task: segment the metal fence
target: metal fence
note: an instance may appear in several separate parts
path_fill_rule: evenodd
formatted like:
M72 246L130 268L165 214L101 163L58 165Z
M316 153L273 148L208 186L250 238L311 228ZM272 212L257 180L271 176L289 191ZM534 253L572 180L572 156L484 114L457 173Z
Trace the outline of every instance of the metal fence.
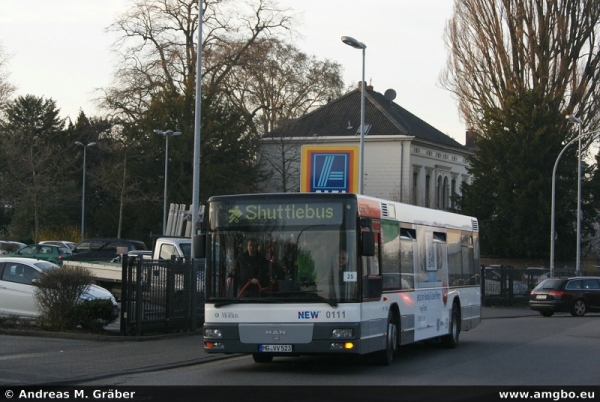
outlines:
M529 295L532 289L549 276L546 274L539 275L537 271L532 272L527 269L516 269L511 266L499 265L481 267L481 285L482 303L487 306L492 305L510 305L527 304L529 300ZM571 276L575 273L569 270L556 270L554 277L562 277Z
M122 264L121 325L121 336L137 336L158 333L185 331L193 331L202 326L204 319L204 261L184 262L180 259L168 261L157 261L140 258L131 257L124 259Z

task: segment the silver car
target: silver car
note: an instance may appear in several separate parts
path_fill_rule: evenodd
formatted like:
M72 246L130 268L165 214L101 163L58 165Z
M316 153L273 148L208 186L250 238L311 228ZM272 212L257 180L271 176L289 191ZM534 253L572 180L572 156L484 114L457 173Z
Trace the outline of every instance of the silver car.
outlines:
M57 265L47 261L16 257L0 257L0 316L14 316L32 319L40 315L34 296L35 288L33 281L40 276L43 271L50 269L58 269ZM105 299L110 299L116 311L118 310L118 303L112 294L107 290L96 285L90 285L81 297L82 300Z
M59 241L49 240L47 241L40 241L39 244L47 244L59 246L67 248L72 251L75 247L76 243L69 241Z

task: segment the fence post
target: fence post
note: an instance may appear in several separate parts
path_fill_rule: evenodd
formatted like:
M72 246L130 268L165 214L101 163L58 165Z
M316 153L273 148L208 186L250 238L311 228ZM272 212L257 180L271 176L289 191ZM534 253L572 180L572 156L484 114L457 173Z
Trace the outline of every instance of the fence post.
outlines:
M486 266L482 265L480 267L480 271L481 285L480 283L481 291L481 301L480 299L481 306L484 306L485 304L485 267Z
M142 333L143 311L143 300L142 277L141 273L142 265L142 258L135 259L136 275L135 277L136 281L136 290L135 294L136 306L136 313L135 317L136 321L136 335L141 337Z
M197 324L197 304L198 286L197 263L197 259L192 259L191 263L190 284L190 316L190 330L195 332Z
M120 331L120 336L126 336L127 322L128 301L129 295L127 287L129 282L128 258L123 254L121 260L122 265L121 286L121 292Z
M168 261L165 266L166 268L166 291L165 314L165 328L168 329L170 328L170 321L173 311L175 305L174 301L175 289L175 271L176 263L175 256L172 256L171 260Z

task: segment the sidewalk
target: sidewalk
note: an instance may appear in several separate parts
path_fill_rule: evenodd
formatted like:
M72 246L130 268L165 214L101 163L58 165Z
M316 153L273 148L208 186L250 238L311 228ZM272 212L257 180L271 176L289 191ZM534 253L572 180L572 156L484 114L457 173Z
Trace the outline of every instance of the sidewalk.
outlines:
M535 311L529 308L528 303L523 305L511 306L502 306L500 305L496 306L482 307L482 320L488 319L505 318L512 318L530 316L536 316L540 313Z
M98 381L118 375L155 371L198 364L233 356L219 354L213 355L205 353L201 332L141 337L123 337L116 335L86 335L32 331L0 330L0 385L24 386L29 385L76 385L83 382ZM496 307L483 307L482 320L534 316L538 314L524 306L511 307L500 306ZM119 330L113 325L113 330Z

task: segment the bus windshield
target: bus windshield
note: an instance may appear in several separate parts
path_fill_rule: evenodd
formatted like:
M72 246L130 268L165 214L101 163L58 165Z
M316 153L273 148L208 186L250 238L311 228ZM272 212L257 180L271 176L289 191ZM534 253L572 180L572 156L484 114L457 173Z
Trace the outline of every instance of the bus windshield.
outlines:
M359 276L356 253L357 239L356 230L343 230L341 224L329 225L312 222L308 225L275 225L259 230L255 227L238 230L215 230L210 237L210 249L207 261L207 298L209 302L215 302L215 306L233 303L299 303L327 302L334 307L339 302L357 302L359 298L358 284Z

